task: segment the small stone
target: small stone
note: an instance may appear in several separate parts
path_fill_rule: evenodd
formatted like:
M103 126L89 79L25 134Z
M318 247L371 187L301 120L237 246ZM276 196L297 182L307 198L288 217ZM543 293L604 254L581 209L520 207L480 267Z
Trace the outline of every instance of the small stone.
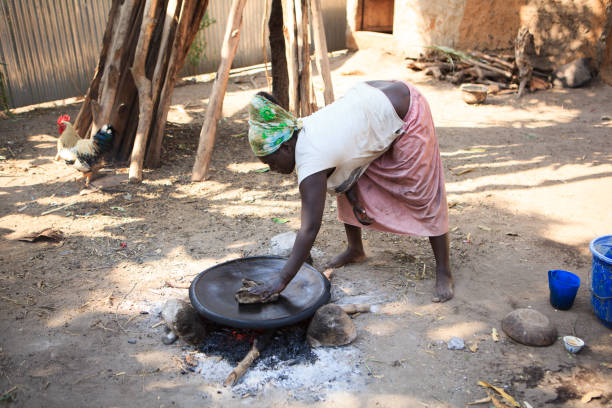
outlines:
M128 342L130 344L136 344L136 340L132 339L129 339Z
M329 346L340 346L348 344L355 340L357 336L357 332L353 322L346 312L344 312L340 306L333 304L327 304L317 310L308 328L307 335L307 341L312 347Z
M448 349L451 350L462 350L466 347L465 346L464 340L458 337L452 337L447 344Z
M588 57L586 58L581 58L566 64L558 68L552 73L553 85L557 87L574 88L583 86L590 82L596 75L596 70L592 58Z
M285 233L279 234L271 238L270 243L270 247L269 254L284 257L289 257L293 248L294 243L297 236L296 232L290 231ZM306 263L311 264L313 263L312 255L310 252L306 260ZM314 247L313 250L314 253Z
M173 331L169 331L169 332L163 335L162 338L162 343L166 345L170 345L174 343L178 338L178 336Z

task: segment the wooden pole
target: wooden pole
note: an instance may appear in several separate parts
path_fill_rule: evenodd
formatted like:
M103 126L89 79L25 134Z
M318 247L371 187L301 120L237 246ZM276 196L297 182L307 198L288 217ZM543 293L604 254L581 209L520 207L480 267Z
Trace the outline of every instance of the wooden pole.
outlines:
M81 138L87 135L92 122L92 109L91 105L92 99L97 100L99 91L101 78L103 74L107 59L108 52L112 37L113 32L111 24L107 24L102 42L102 47L98 63L94 77L90 85L84 100L82 106L74 123L74 127ZM120 0L113 0L108 17L110 21L116 20L120 5Z
M121 5L119 13L119 19L113 31L112 40L112 44L109 50L109 59L101 78L101 82L102 92L98 100L91 100L93 123L91 131L92 136L97 130L109 121L114 104L115 96L117 92L121 73L121 69L120 64L124 46L127 41L129 32L132 27L132 15L135 8L136 1L126 1Z
M309 17L307 0L296 0L296 19L298 22L298 44L299 66L299 102L300 110L299 115L302 117L312 114L310 101L311 95L311 85L312 81L311 74L310 45L309 36L310 32L309 25Z
M224 96L226 89L232 63L235 56L239 41L243 11L247 0L233 0L230 12L221 53L221 61L213 87L209 101L200 135L196 158L192 173L192 181L201 181L206 177L213 151L217 123L221 116Z
M133 66L131 68L131 72L138 91L139 111L139 120L132 151L129 172L129 182L140 182L142 179L142 170L148 134L151 123L153 106L151 81L146 77L145 68L145 63L154 26L155 26L155 15L158 4L158 0L147 0L145 6L141 28L140 36L136 47Z
M269 15L268 8L269 0L264 0L264 11L262 19L262 49L264 60L264 69L266 80L268 87L269 92L272 88L272 79L270 75L268 67L267 48L267 39L269 35L267 28L267 23Z
M298 59L298 54L296 36L296 17L295 13L294 0L282 0L283 20L283 31L285 39L285 47L287 67L289 82L289 111L295 115L299 115L298 85L299 83L299 76L297 63Z
M180 69L183 65L185 59L190 46L198 31L201 20L208 6L208 0L196 2L192 1L181 1L176 10L179 22L177 27L172 26L175 32L168 62L165 68L161 71L164 76L163 85L156 102L157 109L155 114L154 127L151 131L150 140L147 151L145 163L148 167L158 167L160 162L162 145L165 125L175 83Z
M317 68L323 80L324 86L324 102L326 106L334 101L334 95L332 82L325 34L320 0L310 0L310 4L312 15L312 21L315 52Z

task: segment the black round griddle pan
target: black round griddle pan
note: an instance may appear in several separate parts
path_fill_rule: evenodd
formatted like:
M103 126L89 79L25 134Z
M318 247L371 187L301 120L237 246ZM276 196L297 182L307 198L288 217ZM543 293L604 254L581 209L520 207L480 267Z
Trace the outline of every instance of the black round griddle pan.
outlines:
M263 283L272 276L279 273L286 262L285 258L274 256L256 256L231 260L214 266L198 274L190 286L189 294L192 305L203 317L220 324L236 328L257 329L270 329L290 325L311 317L319 307L327 303L330 297L330 284L327 278L310 265L304 264L293 279L281 293L278 301L264 304L239 305L233 296L241 286L243 277Z

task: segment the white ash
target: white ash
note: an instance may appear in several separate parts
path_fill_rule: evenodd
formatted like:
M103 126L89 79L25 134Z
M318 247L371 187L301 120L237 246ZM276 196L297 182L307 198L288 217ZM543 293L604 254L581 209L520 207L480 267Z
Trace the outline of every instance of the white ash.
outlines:
M295 399L311 401L316 392L316 400L325 399L328 392L343 390L353 390L364 386L365 381L361 368L361 353L356 347L348 346L340 348L329 348L313 349L318 359L313 363L302 363L296 364L290 361L279 361L271 366L269 361L256 361L232 389L233 393L240 396L255 395L274 389L284 390ZM227 376L231 373L234 367L225 361L199 353L197 357L199 362L194 371L202 375L204 382L211 384L222 384Z

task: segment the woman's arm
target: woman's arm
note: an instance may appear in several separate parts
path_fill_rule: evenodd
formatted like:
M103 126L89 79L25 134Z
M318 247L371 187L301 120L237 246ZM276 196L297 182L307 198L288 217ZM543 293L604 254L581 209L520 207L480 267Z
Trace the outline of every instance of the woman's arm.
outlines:
M291 253L288 260L278 276L272 277L261 285L253 288L250 292L256 295L261 295L265 299L276 293L280 292L284 289L297 273L308 256L321 226L322 218L325 205L327 176L327 171L325 170L313 174L304 179L300 184L299 188L301 197L301 225L299 230Z

